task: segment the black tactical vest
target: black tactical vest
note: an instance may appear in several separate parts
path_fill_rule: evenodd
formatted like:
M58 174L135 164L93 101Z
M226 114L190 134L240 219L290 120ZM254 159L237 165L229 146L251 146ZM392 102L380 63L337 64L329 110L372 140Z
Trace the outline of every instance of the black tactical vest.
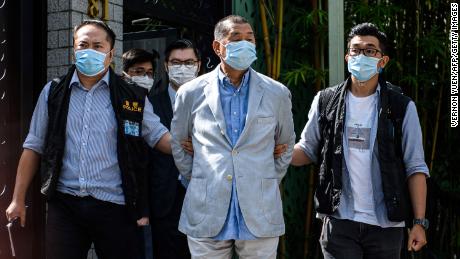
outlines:
M377 140L383 192L389 220L397 222L407 220L411 211L406 179L405 167L403 161L401 141L402 133L402 124L407 106L410 101L408 97L404 96L399 89L382 79L379 80L380 88L380 108L378 112L378 119ZM318 213L333 214L339 206L342 187L343 132L345 120L345 96L352 80L349 78L338 85L325 89L320 93L319 104L319 123L321 139L319 183L315 195L315 206Z
M125 81L115 74L112 69L109 69L109 81L110 97L117 123L117 153L126 205L135 210L138 215L145 211L147 193L146 166L146 157L145 144L141 133L145 98L147 93L147 90ZM66 127L70 98L72 89L69 85L75 70L75 66L72 66L66 75L58 79L54 79L51 84L48 99L48 114L49 118L47 134L46 133L44 153L41 157L41 169L42 184L41 191L48 199L52 199L60 175L65 146Z

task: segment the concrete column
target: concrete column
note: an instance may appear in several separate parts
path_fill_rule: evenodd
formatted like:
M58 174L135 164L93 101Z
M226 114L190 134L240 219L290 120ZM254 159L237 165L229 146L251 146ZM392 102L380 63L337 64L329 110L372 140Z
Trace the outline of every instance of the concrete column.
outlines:
M329 86L337 84L344 80L344 50L346 47L344 43L344 5L343 0L328 0L328 11L329 45Z
M48 14L47 69L47 79L50 80L65 74L72 63L73 45L73 28L85 19L91 19L88 15L88 10L89 0L48 0ZM123 0L109 0L108 19L107 23L114 31L117 37L115 44L115 49L114 64L116 72L121 72L122 64L121 59L123 47ZM100 15L102 17L102 1L96 1L99 3Z

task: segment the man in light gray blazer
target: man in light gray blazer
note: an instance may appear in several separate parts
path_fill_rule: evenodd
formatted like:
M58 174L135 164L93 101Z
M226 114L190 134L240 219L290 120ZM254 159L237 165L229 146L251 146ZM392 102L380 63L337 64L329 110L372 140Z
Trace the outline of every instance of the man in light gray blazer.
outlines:
M193 258L231 258L234 250L240 258L275 258L279 236L284 234L285 229L279 185L290 163L295 137L291 108L290 91L283 85L255 71L249 67L256 58L255 39L251 25L243 17L233 15L224 18L215 26L213 48L222 61L214 71L197 78L182 86L177 93L173 118L171 126L173 156L181 175L190 180L183 206L178 229L187 235L190 250ZM191 135L194 151L194 157L184 152L179 141L187 138ZM273 152L275 144L287 143L289 149L278 158L274 158Z

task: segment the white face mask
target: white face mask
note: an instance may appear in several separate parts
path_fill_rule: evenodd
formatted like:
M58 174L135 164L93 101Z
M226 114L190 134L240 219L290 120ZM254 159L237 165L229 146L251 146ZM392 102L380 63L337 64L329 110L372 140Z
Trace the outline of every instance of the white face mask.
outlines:
M188 67L184 65L171 65L173 66L168 66L168 72L169 80L173 82L175 85L180 86L187 82L192 80L197 77L198 70L198 66L196 65L189 67Z
M144 88L150 91L153 86L154 79L147 76L148 75L140 76L130 76L126 73L123 70L123 74L130 79L139 86Z

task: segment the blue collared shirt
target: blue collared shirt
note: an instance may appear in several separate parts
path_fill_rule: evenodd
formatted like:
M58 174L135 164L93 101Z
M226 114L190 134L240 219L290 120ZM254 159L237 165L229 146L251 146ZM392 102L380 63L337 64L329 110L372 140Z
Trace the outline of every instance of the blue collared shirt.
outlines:
M76 196L92 196L97 199L118 204L125 204L122 187L121 174L118 164L117 153L117 123L110 99L109 80L109 72L89 90L84 88L75 72L70 82L71 92L67 122L66 140L61 173L57 186L58 191ZM39 154L43 153L44 145L48 122L48 97L51 81L42 90L32 117L29 133L23 145L24 148L33 150ZM143 116L142 135L147 143L151 146L155 146L158 141L168 131L160 122L159 117L154 114L151 104L146 97Z
M402 141L403 159L406 170L406 177L410 177L413 173L424 173L428 178L429 172L424 159L424 154L422 142L422 135L419 120L414 102L411 100L407 106L405 115L402 126ZM385 228L388 227L400 227L404 226L404 222L393 222L388 220L386 207L384 202L378 153L378 143L376 140L378 125L378 111L380 111L380 86L378 85L376 90L377 94L377 99L372 116L372 125L370 133L371 161L371 183L373 191L374 211L378 226ZM319 159L317 156L321 138L318 121L319 116L318 109L319 92L313 100L308 116L309 119L301 135L299 144L305 153L315 164ZM342 219L352 220L355 218L354 201L353 193L347 163L349 155L348 148L349 148L345 129L344 131L343 138L344 151L342 165L342 191L339 206L337 210L332 216Z
M249 70L244 75L242 81L239 87L235 88L231 83L228 77L219 69L218 75L219 79L219 94L226 125L226 131L231 140L232 147L235 145L240 135L244 128L245 124L248 107L249 77ZM214 237L215 240L252 240L257 238L249 231L246 225L239 205L235 177L232 182L232 191L228 214L226 220L222 229L217 236Z

